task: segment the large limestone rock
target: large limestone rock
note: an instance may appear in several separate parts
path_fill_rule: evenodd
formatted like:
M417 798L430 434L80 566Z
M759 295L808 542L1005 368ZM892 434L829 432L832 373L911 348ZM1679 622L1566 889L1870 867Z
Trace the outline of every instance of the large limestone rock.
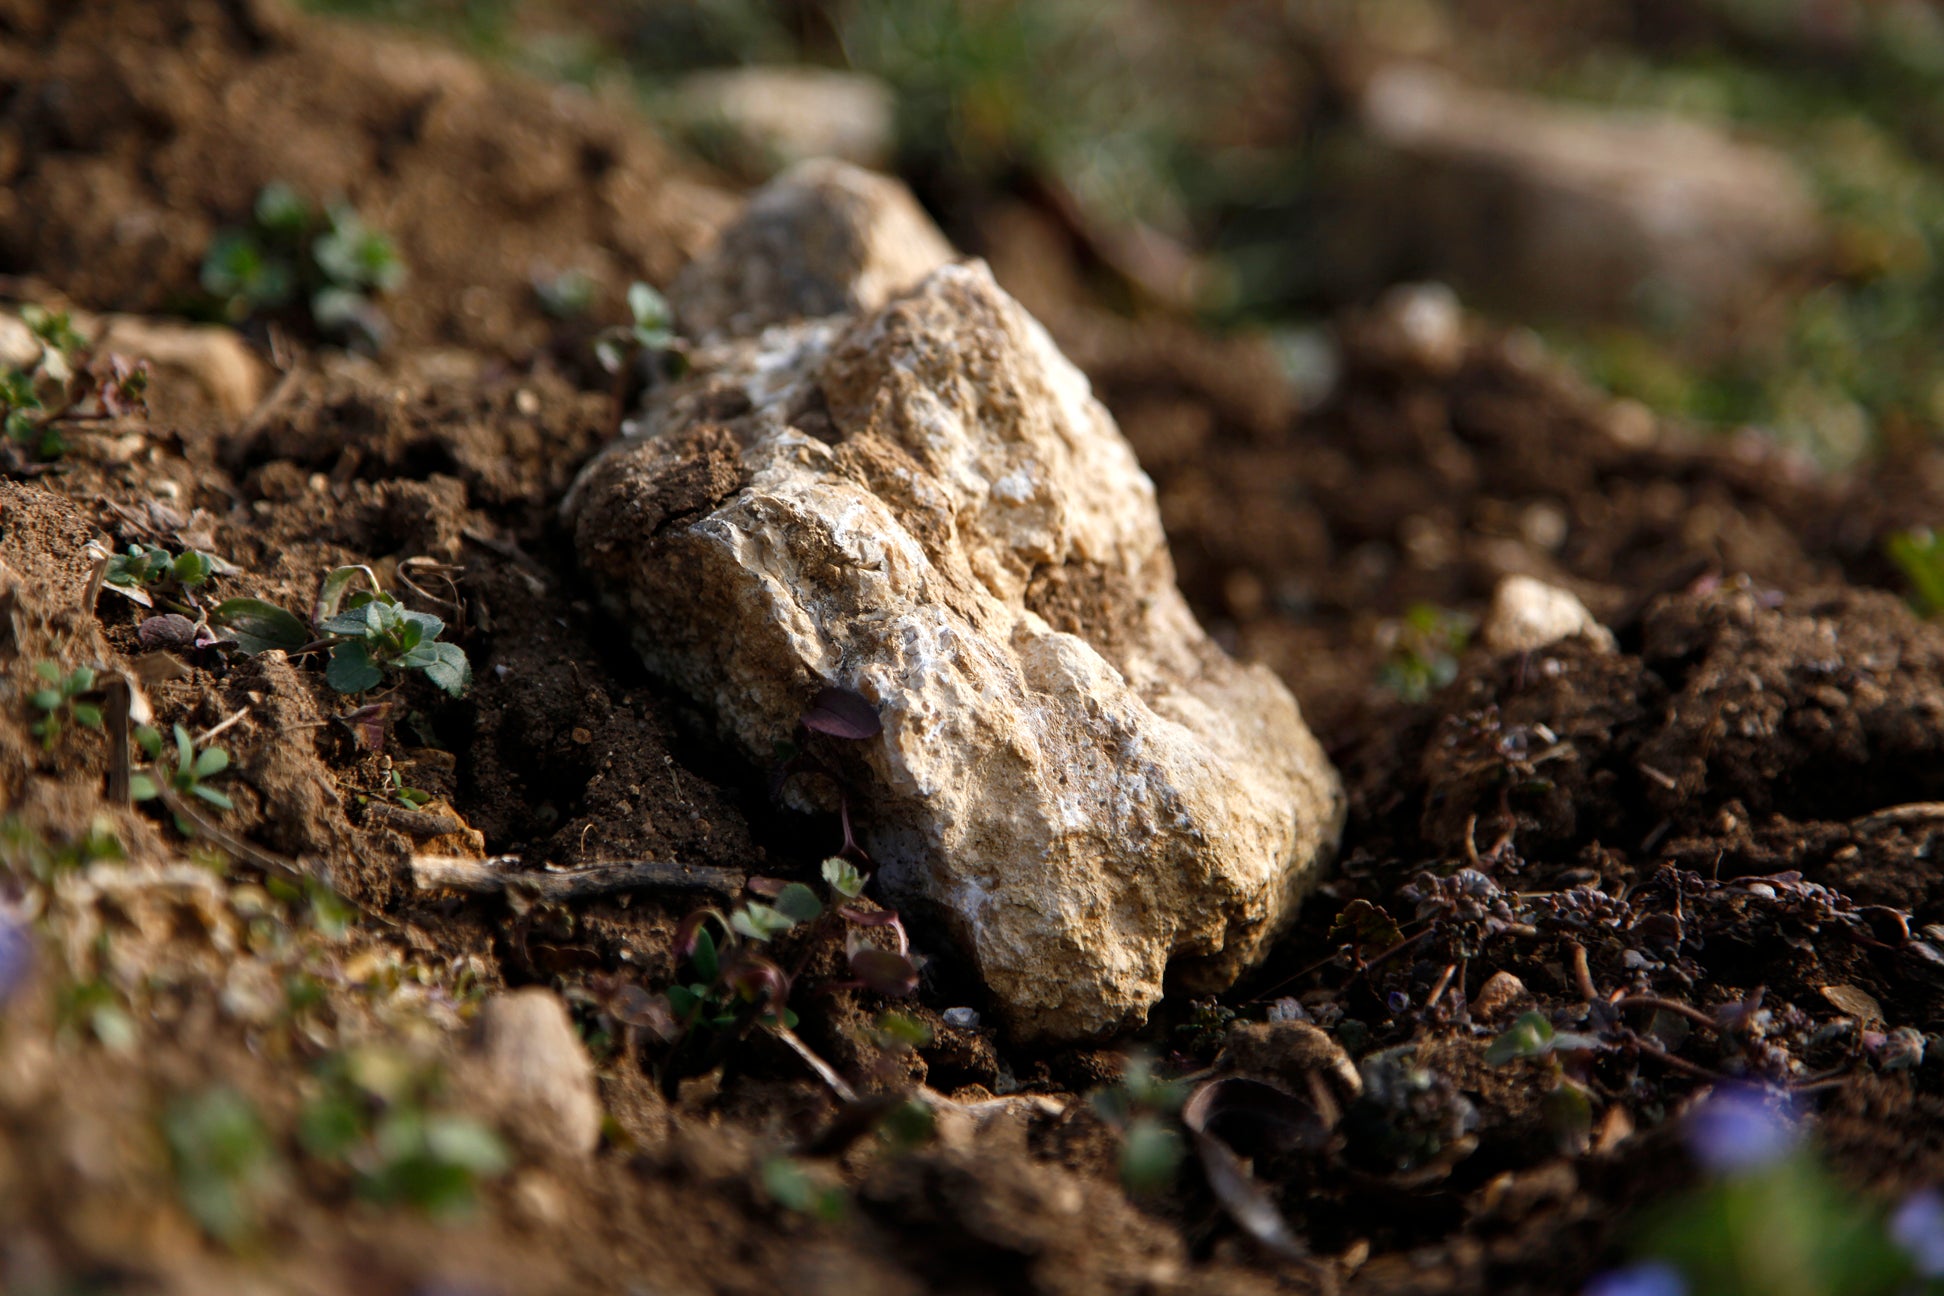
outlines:
M937 265L894 296L880 277L810 295L850 308L753 332L726 331L696 351L691 378L659 395L625 439L587 469L566 504L580 557L651 667L706 706L753 761L766 762L821 685L854 688L880 709L881 738L837 745L886 898L943 926L977 966L1006 1025L1022 1039L1080 1039L1141 1022L1171 967L1189 988L1224 985L1256 957L1320 870L1341 826L1341 786L1289 694L1266 669L1234 663L1204 636L1175 587L1150 481L1084 379L979 262ZM718 322L776 316L748 276L725 264L708 281L688 280ZM753 200L751 219L776 224L780 205L825 205L786 216L813 229L869 216L797 184L788 204L774 191ZM779 269L764 282L788 286L856 276L856 258ZM871 247L873 231L857 229L831 246Z

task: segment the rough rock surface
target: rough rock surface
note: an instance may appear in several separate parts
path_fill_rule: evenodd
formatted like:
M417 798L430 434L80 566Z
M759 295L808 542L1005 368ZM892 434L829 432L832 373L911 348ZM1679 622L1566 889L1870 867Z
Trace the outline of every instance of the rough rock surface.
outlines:
M1471 86L1443 72L1403 61L1373 74L1360 100L1366 155L1333 191L1339 210L1328 256L1345 292L1404 273L1445 277L1469 299L1521 302L1522 309L1586 317L1629 317L1647 301L1700 313L1732 311L1814 258L1824 236L1809 187L1784 154L1701 123L1667 114L1589 110Z
M675 286L675 305L683 332L701 338L748 336L772 324L851 311L875 309L930 270L950 260L954 252L907 189L894 180L827 158L795 165L753 196L743 216L726 230L708 253L684 269Z
M659 395L627 439L589 467L566 504L581 559L653 668L703 703L753 761L766 762L821 685L857 689L881 711L881 737L836 748L887 898L944 927L976 965L1005 1024L1022 1039L1077 1039L1140 1023L1171 967L1190 988L1227 984L1255 957L1316 876L1341 826L1341 786L1287 691L1266 669L1234 663L1203 634L1176 588L1150 481L1082 376L978 262L943 265L907 287L849 254L880 239L882 229L856 228L826 244L776 248L774 273L761 280L723 260L684 281L720 321L770 320L801 306L795 285L819 281L841 313L733 336L697 349L692 377ZM826 170L827 185L780 180L723 239L735 247L764 227L833 228L873 216L848 200L866 180Z

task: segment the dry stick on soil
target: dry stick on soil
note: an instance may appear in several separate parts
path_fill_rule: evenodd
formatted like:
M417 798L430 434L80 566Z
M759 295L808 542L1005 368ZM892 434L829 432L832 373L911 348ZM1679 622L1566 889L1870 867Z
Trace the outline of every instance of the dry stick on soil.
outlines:
M1592 978L1585 948L1576 941L1568 941L1572 954L1571 958L1575 984L1584 1002L1592 1003L1600 997Z
M603 863L565 872L523 870L518 856L499 856L486 859L417 855L410 861L414 882L419 890L449 889L477 894L491 894L517 889L546 900L558 901L597 897L637 889L705 891L733 897L743 891L748 876L738 870L652 861L627 861Z
M841 1101L852 1105L858 1101L858 1096L853 1088L837 1073L833 1067L819 1056L788 1028L780 1025L770 1026L770 1031L800 1057L824 1082Z
M1944 802L1919 802L1888 807L1852 821L1851 829L1868 829L1944 820Z
M1615 1007L1642 1007L1675 1014L1719 1034L1724 1030L1722 1023L1707 1013L1685 1004L1651 995L1634 994L1622 996L1612 1001Z
M130 723L132 704L132 683L127 676L116 671L105 683L104 718L109 741L109 767L106 796L113 805L124 809L132 804L132 759L130 755Z

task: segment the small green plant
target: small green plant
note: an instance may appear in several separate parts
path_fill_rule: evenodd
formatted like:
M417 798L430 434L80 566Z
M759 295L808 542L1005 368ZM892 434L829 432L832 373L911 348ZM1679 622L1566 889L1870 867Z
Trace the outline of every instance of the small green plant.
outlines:
M1151 1058L1138 1054L1128 1057L1120 1083L1095 1092L1091 1100L1095 1113L1122 1133L1120 1172L1123 1183L1136 1194L1152 1194L1172 1185L1184 1154L1183 1140L1175 1117L1187 1098L1187 1087L1180 1082L1163 1078L1155 1071Z
M325 337L373 348L384 342L389 328L372 298L395 290L404 283L405 267L391 239L367 226L353 208L339 202L320 210L285 183L267 185L258 195L249 227L220 233L207 250L200 281L224 317L239 323L254 317L299 312Z
M107 555L102 567L102 585L145 607L154 607L154 596L166 592L180 593L194 609L195 591L224 566L210 554L192 550L176 555L156 544L130 544L123 553Z
M1421 603L1412 606L1400 620L1390 625L1387 656L1380 670L1380 683L1406 701L1422 701L1456 677L1459 656L1468 644L1475 625L1469 616Z
M57 664L49 661L36 662L35 671L45 686L31 695L30 703L40 716L30 726L30 732L39 737L45 750L51 750L70 722L97 729L103 726L103 714L99 704L82 700L94 690L96 672L88 666L78 667L64 675Z
M764 1161L761 1170L763 1187L770 1199L785 1210L831 1222L842 1220L849 1203L843 1188L818 1176L802 1161L789 1157L777 1156Z
M1910 587L1910 601L1919 614L1926 617L1935 617L1944 610L1944 538L1925 527L1893 534L1886 543L1887 554L1899 569Z
M863 890L863 875L848 861L835 857L825 861L822 873L834 892L829 906L806 884L769 878L752 878L748 888L763 900L749 900L727 913L712 907L692 913L678 930L677 947L691 978L668 989L666 997L679 1035L704 1027L733 1036L753 1025L792 1030L799 1018L788 1005L795 978L763 951L778 938L797 928L830 921L845 923L849 980L826 983L826 989L861 988L889 996L906 996L916 989L918 974L901 921L895 912L847 903ZM887 948L863 936L870 928L889 928L897 948Z
M665 299L649 284L637 281L630 286L627 297L631 323L606 329L595 339L596 357L607 372L617 374L624 372L638 356L668 353L674 344L673 315Z
M1562 1151L1573 1154L1583 1151L1591 1132L1594 1112L1592 1092L1584 1082L1584 1070L1602 1043L1592 1036L1556 1030L1543 1014L1528 1011L1488 1045L1483 1056L1488 1065L1503 1066L1522 1059L1542 1062L1551 1082L1541 1102L1542 1119Z
M109 819L98 815L91 820L85 834L64 842L51 842L13 815L0 821L0 871L46 884L59 875L84 867L95 860L119 860L125 858L125 849Z
M130 779L131 796L136 802L159 799L165 786L182 796L193 796L221 810L231 810L235 805L227 795L205 781L223 773L230 765L229 752L220 746L206 747L198 751L184 726L177 724L173 727L175 766L171 772L162 765L163 743L160 733L148 726L138 726L135 732L137 743L154 764L153 772L138 771ZM189 827L179 816L177 826L187 835L192 835Z
M399 802L412 809L418 809L434 800L433 794L421 789L406 786L399 771L395 768L388 772L388 780L393 794Z
M299 1144L312 1160L349 1171L358 1195L381 1204L404 1204L440 1217L462 1214L474 1207L479 1184L505 1172L512 1162L504 1143L490 1128L471 1118L441 1110L437 1104L438 1074L392 1051L364 1047L327 1056L315 1071L312 1093L301 1110L297 1129Z
M145 363L133 363L118 355L96 357L87 341L73 327L67 314L28 304L20 315L40 349L33 363L17 368L0 368L0 424L8 445L41 461L57 459L68 447L59 430L62 423L112 419L145 406L148 371Z
M261 1229L265 1204L277 1191L281 1181L281 1163L271 1136L251 1102L230 1088L216 1088L171 1102L162 1119L162 1127L171 1155L184 1205L209 1235L232 1248L248 1240Z
M391 595L378 591L322 622L317 629L335 640L326 674L327 682L340 693L359 693L381 685L387 672L420 671L432 683L453 697L461 696L471 682L470 665L461 647L436 640L446 627L439 617L406 609Z
M55 1015L56 1033L70 1042L85 1033L113 1052L128 1053L134 1049L139 1039L139 1031L121 996L107 981L97 980L62 985L55 995Z

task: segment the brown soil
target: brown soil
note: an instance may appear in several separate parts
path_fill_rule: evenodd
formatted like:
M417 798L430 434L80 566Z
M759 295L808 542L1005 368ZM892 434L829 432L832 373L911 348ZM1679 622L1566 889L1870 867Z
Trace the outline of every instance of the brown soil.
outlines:
M576 1291L1567 1291L1616 1255L1625 1210L1690 1173L1667 1121L1712 1076L1827 1077L1820 1139L1862 1187L1888 1193L1944 1177L1944 1067L1889 1071L1824 988L1866 992L1892 1028L1944 1017L1943 888L1944 634L1895 596L1881 540L1944 505L1944 458L1913 450L1862 482L1824 482L1756 444L1696 445L1560 375L1521 338L1476 333L1455 355L1425 355L1380 314L1343 322L1341 384L1306 413L1258 347L1095 312L1056 243L1019 214L993 234L995 263L1091 374L1156 479L1184 590L1221 639L1288 678L1343 768L1354 800L1340 868L1256 978L1220 1004L1164 1003L1144 1044L1181 1072L1213 1061L1225 1019L1290 997L1357 1059L1405 1045L1436 1083L1405 1107L1354 1104L1329 1142L1256 1165L1318 1260L1277 1262L1232 1226L1191 1164L1171 1191L1130 1199L1116 1176L1121 1136L1086 1100L1121 1071L1115 1048L1030 1055L940 1015L975 994L940 950L911 1012L935 1032L915 1054L868 1038L882 1001L848 990L803 1005L802 1037L869 1095L924 1082L964 1100L1027 1094L1009 1115L905 1151L832 1132L850 1117L789 1051L757 1034L708 1075L677 1049L627 1048L598 1004L615 979L657 990L674 977L673 926L699 902L678 892L551 904L414 891L412 853L469 849L464 833L429 837L427 820L457 814L488 850L562 867L645 858L803 878L838 841L835 822L777 809L764 778L711 748L706 721L644 674L582 588L555 507L578 466L612 433L610 395L578 387L528 286L536 265L665 280L719 219L724 199L619 116L413 46L299 20L254 0L0 5L0 266L85 306L160 309L191 288L202 247L271 178L350 199L398 238L415 280L393 309L399 344L382 363L286 350L287 376L243 423L209 414L78 431L58 469L0 481L0 797L13 821L0 893L46 906L38 981L0 1014L0 1284L9 1290ZM599 1051L608 1132L592 1160L529 1152L461 1223L371 1206L327 1173L287 1174L239 1251L210 1242L184 1213L157 1117L171 1100L221 1082L252 1099L289 1165L302 1165L291 1129L313 1065L347 1047L378 1044L456 1066L481 993L528 982L565 990ZM477 680L457 703L415 679L395 691L384 754L361 747L315 660L143 654L136 607L111 592L86 601L89 537L206 548L237 565L216 587L307 609L325 569L359 562L449 621ZM229 719L226 834L329 880L367 914L336 938L303 902L269 895L248 861L210 871L160 813L103 808L103 739L76 727L43 749L26 698L39 660L138 672L160 722L204 730ZM1417 602L1480 613L1499 576L1519 571L1573 588L1617 632L1616 654L1576 641L1515 658L1466 653L1448 687L1410 704L1377 684L1394 620ZM1486 1067L1482 1049L1506 1020L1471 1005L1501 970L1543 1011L1614 1040L1593 1069L1594 1133L1565 1143L1542 1119L1538 1063ZM762 1187L764 1161L792 1148L848 1193L835 1222L784 1210ZM1606 1003L1619 990L1711 1010L1762 996L1744 1025L1671 1036L1649 1010ZM127 859L62 871L46 860L102 816ZM134 1032L120 1047L74 1007L84 985L106 986ZM1381 909L1406 944L1358 949L1334 924ZM1316 1068L1280 1043L1248 1065L1298 1084ZM311 1007L287 1007L278 988L300 974L322 988ZM417 818L394 797L392 773L436 798Z

